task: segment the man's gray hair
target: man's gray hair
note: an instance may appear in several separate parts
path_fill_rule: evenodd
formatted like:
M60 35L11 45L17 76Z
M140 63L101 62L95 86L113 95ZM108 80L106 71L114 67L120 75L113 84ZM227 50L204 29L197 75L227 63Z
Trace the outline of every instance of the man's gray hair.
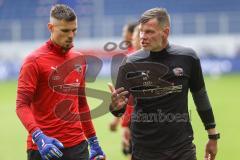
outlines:
M72 21L76 19L76 15L73 9L66 5L62 4L58 4L54 5L51 9L50 14L50 19L53 18L57 19L58 20Z
M170 16L165 8L154 8L150 9L146 11L142 14L140 18L139 23L143 24L147 22L152 19L156 18L159 23L159 24L161 27L170 26Z

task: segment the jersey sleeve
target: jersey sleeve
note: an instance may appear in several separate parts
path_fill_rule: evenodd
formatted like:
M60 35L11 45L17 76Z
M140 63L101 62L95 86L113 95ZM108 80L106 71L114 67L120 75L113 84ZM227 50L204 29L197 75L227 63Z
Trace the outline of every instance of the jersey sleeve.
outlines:
M192 70L190 82L190 88L191 92L196 92L205 87L205 86L202 70L201 66L200 61L199 59L194 59L192 65Z
M192 70L192 72L190 82L190 88L193 98L195 104L197 109L197 111L204 125L205 129L215 128L216 124L215 123L214 115L212 109L207 93L205 86L202 70L200 62L200 59L194 59Z
M85 78L86 68L86 64L83 64L83 66L82 70L84 74L83 75L80 85L80 92L78 100L79 100L79 106L80 120L84 133L87 139L88 138L89 138L96 135L96 134L92 121L89 106L87 102L85 91Z
M30 134L38 128L38 124L35 121L34 116L31 110L31 103L33 99L34 93L35 93L39 75L38 67L35 60L33 59L27 58L29 59L26 59L22 66L20 70L18 81L17 93L16 106L16 112L20 120L24 126Z
M117 89L123 87L124 87L124 89L128 90L129 87L128 82L126 78L126 74L127 72L125 66L126 68L126 59L124 59L120 67L119 68L119 69L116 82L115 88ZM114 107L110 105L109 108L110 112L115 116L117 117L121 117L124 113L126 108L126 106L120 109L121 110L116 110L112 108ZM128 98L129 95L125 96Z
M129 127L131 122L131 118L133 111L133 102L134 100L132 96L130 95L129 97L128 104L127 104L125 113L123 115L121 123L122 127Z
M127 59L124 59L120 67L119 66L119 71L118 71L116 83L115 88L117 89L121 87L124 87L127 91L129 88L129 84L126 77L128 67L127 69L126 60Z

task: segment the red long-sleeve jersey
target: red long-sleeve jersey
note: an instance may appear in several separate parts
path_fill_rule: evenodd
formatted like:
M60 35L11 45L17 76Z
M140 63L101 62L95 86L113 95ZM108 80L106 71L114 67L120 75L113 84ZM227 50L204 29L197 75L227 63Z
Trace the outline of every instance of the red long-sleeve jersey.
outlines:
M70 49L64 53L61 47L56 45L50 40L42 46L30 54L24 61L19 74L17 94L16 107L16 111L19 118L29 133L27 141L27 149L37 149L36 145L33 144L31 135L35 130L39 128L48 136L56 138L62 142L65 147L70 147L78 144L85 139L95 135L95 131L92 123L88 105L86 100L84 86L85 88L85 79L86 63L83 55L76 51Z
M132 95L130 95L129 98L128 103L126 107L126 109L122 117L121 126L124 127L129 127L131 122L131 117L134 109L133 104L134 99Z

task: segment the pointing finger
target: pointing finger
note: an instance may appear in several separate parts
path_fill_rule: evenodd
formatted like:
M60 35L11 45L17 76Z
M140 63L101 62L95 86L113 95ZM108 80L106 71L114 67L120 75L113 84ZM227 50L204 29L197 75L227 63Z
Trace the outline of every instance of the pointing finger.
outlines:
M109 82L108 84L109 90L110 88L111 93L115 92L115 88L113 87L112 83Z

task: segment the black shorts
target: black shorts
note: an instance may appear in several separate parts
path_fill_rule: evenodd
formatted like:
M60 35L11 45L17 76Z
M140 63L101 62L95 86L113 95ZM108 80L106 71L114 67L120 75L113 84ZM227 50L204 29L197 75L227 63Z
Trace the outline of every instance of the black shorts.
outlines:
M153 152L145 151L144 149L140 150L137 150L133 148L132 159L133 160L196 160L196 148L194 144L192 143L188 144L180 145L172 149L166 150L160 151L162 152Z
M89 158L88 145L87 141L84 141L79 144L75 146L67 148L61 149L61 150L63 153L63 157L62 157L58 160L88 160ZM28 160L42 160L39 151L35 150L27 150Z

